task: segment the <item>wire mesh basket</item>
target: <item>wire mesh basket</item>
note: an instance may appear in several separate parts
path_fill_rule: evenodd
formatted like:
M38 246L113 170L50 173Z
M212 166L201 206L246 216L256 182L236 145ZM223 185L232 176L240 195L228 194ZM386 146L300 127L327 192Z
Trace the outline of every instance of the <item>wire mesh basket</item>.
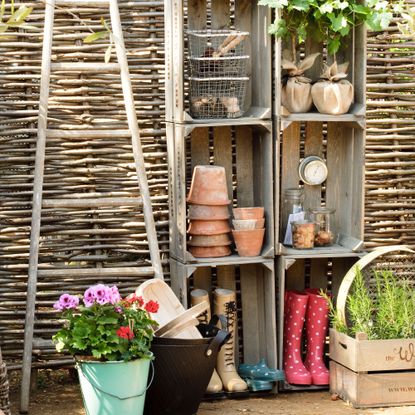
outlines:
M249 80L248 76L238 78L190 78L190 113L193 118L211 119L212 118L240 118L245 111L245 100L247 84Z
M225 30L187 30L188 37L189 53L189 57L205 58L236 57L241 57L247 55L244 51L246 37L249 36L249 32Z
M246 76L247 70L247 65L249 58L248 54L244 56L216 58L210 57L189 57L191 76L199 78L220 77L241 77Z

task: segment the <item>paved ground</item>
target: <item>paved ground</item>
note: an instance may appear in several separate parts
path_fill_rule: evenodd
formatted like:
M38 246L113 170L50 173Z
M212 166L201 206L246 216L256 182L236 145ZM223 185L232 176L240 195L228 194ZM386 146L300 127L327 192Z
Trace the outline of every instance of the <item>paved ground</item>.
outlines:
M381 409L377 410L356 410L340 400L333 401L328 392L310 392L306 393L296 393L282 394L260 398L241 400L224 400L212 402L203 402L197 415L258 415L262 414L269 415L415 415L415 407ZM66 375L58 376L58 371L51 375L38 377L38 391L33 393L31 398L30 415L85 415L80 391L76 379ZM12 384L11 396L12 404L12 415L18 415L18 382L16 378Z

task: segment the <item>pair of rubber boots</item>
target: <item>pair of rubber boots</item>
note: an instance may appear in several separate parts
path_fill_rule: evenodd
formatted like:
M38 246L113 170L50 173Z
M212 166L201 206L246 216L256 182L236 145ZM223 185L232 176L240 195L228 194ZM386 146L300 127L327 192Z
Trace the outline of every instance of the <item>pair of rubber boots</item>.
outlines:
M261 359L257 364L239 364L239 373L246 382L248 386L251 391L261 391L272 390L274 386L274 382L284 380L284 372L280 370L269 368L266 363L265 359Z
M318 289L309 289L304 292L288 291L285 294L284 329L284 339L283 356L285 376L287 382L291 384L306 385L329 385L329 372L324 363L323 357L326 334L328 326L328 314L329 310L327 301L324 297L320 295ZM306 341L306 359L302 362L302 355L301 342L304 324L305 325Z
M217 288L214 292L213 297L214 304L213 313L217 315L221 315L225 316L225 323L226 327L220 327L228 331L231 335L229 340L223 345L218 354L216 368L208 385L207 392L211 394L218 393L224 390L228 392L242 392L248 389L246 382L241 379L236 370L235 363L235 352L234 354L237 310L236 305L236 296L234 291L226 289ZM199 289L191 290L191 305L193 306L203 301L209 301L209 296L206 290ZM210 321L210 310L208 310L202 318L206 323Z

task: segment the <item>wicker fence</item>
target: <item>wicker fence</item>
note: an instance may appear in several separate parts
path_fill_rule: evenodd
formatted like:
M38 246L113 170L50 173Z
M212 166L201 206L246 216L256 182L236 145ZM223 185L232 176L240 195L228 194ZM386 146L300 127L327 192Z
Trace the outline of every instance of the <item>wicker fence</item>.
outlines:
M23 348L23 340L33 172L41 56L41 40L43 24L43 3L35 2L30 24L39 27L38 31L16 33L0 42L0 339L0 346L11 367L19 367ZM387 33L370 35L368 41L368 112L366 222L367 248L394 243L405 243L415 246L414 202L415 152L415 42L398 36L396 28ZM126 35L126 45L142 136L147 170L164 264L168 261L168 211L166 147L163 122L164 112L163 68L164 64L163 1L119 0L120 8ZM124 210L74 210L69 216L53 210L44 212L42 222L40 268L64 268L69 266L98 267L147 264L149 259L142 213L127 208ZM50 198L67 197L71 194L101 192L129 196L137 192L129 140L121 137L115 141L105 138L93 140L81 137L72 140L48 139L44 193ZM54 128L82 129L86 127L100 129L125 128L125 116L119 79L112 74L84 75L65 73L51 78L50 122ZM83 7L65 11L57 9L54 50L55 62L77 60L101 63L107 46L106 40L84 45L82 39L90 33L88 27L101 31L100 17L108 18L106 11ZM94 279L80 281L75 278L56 277L39 279L35 334L49 339L58 325L51 304L62 291L82 292ZM36 366L60 365L66 361L55 354L54 350L43 349L38 351ZM120 286L123 292L129 292L141 282L133 278L111 280Z

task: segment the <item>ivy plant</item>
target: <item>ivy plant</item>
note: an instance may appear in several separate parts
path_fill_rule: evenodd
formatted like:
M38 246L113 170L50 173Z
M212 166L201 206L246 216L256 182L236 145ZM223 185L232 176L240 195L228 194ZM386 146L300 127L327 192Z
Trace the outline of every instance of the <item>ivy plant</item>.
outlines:
M278 11L276 20L270 25L269 32L281 38L291 41L293 52L295 51L295 46L304 42L309 34L317 41L326 41L328 53L334 56L340 47L342 39L348 35L354 26L366 23L371 30L378 31L387 28L393 17L393 12L404 0L367 0L364 4L358 0L259 0L259 5L267 6Z

